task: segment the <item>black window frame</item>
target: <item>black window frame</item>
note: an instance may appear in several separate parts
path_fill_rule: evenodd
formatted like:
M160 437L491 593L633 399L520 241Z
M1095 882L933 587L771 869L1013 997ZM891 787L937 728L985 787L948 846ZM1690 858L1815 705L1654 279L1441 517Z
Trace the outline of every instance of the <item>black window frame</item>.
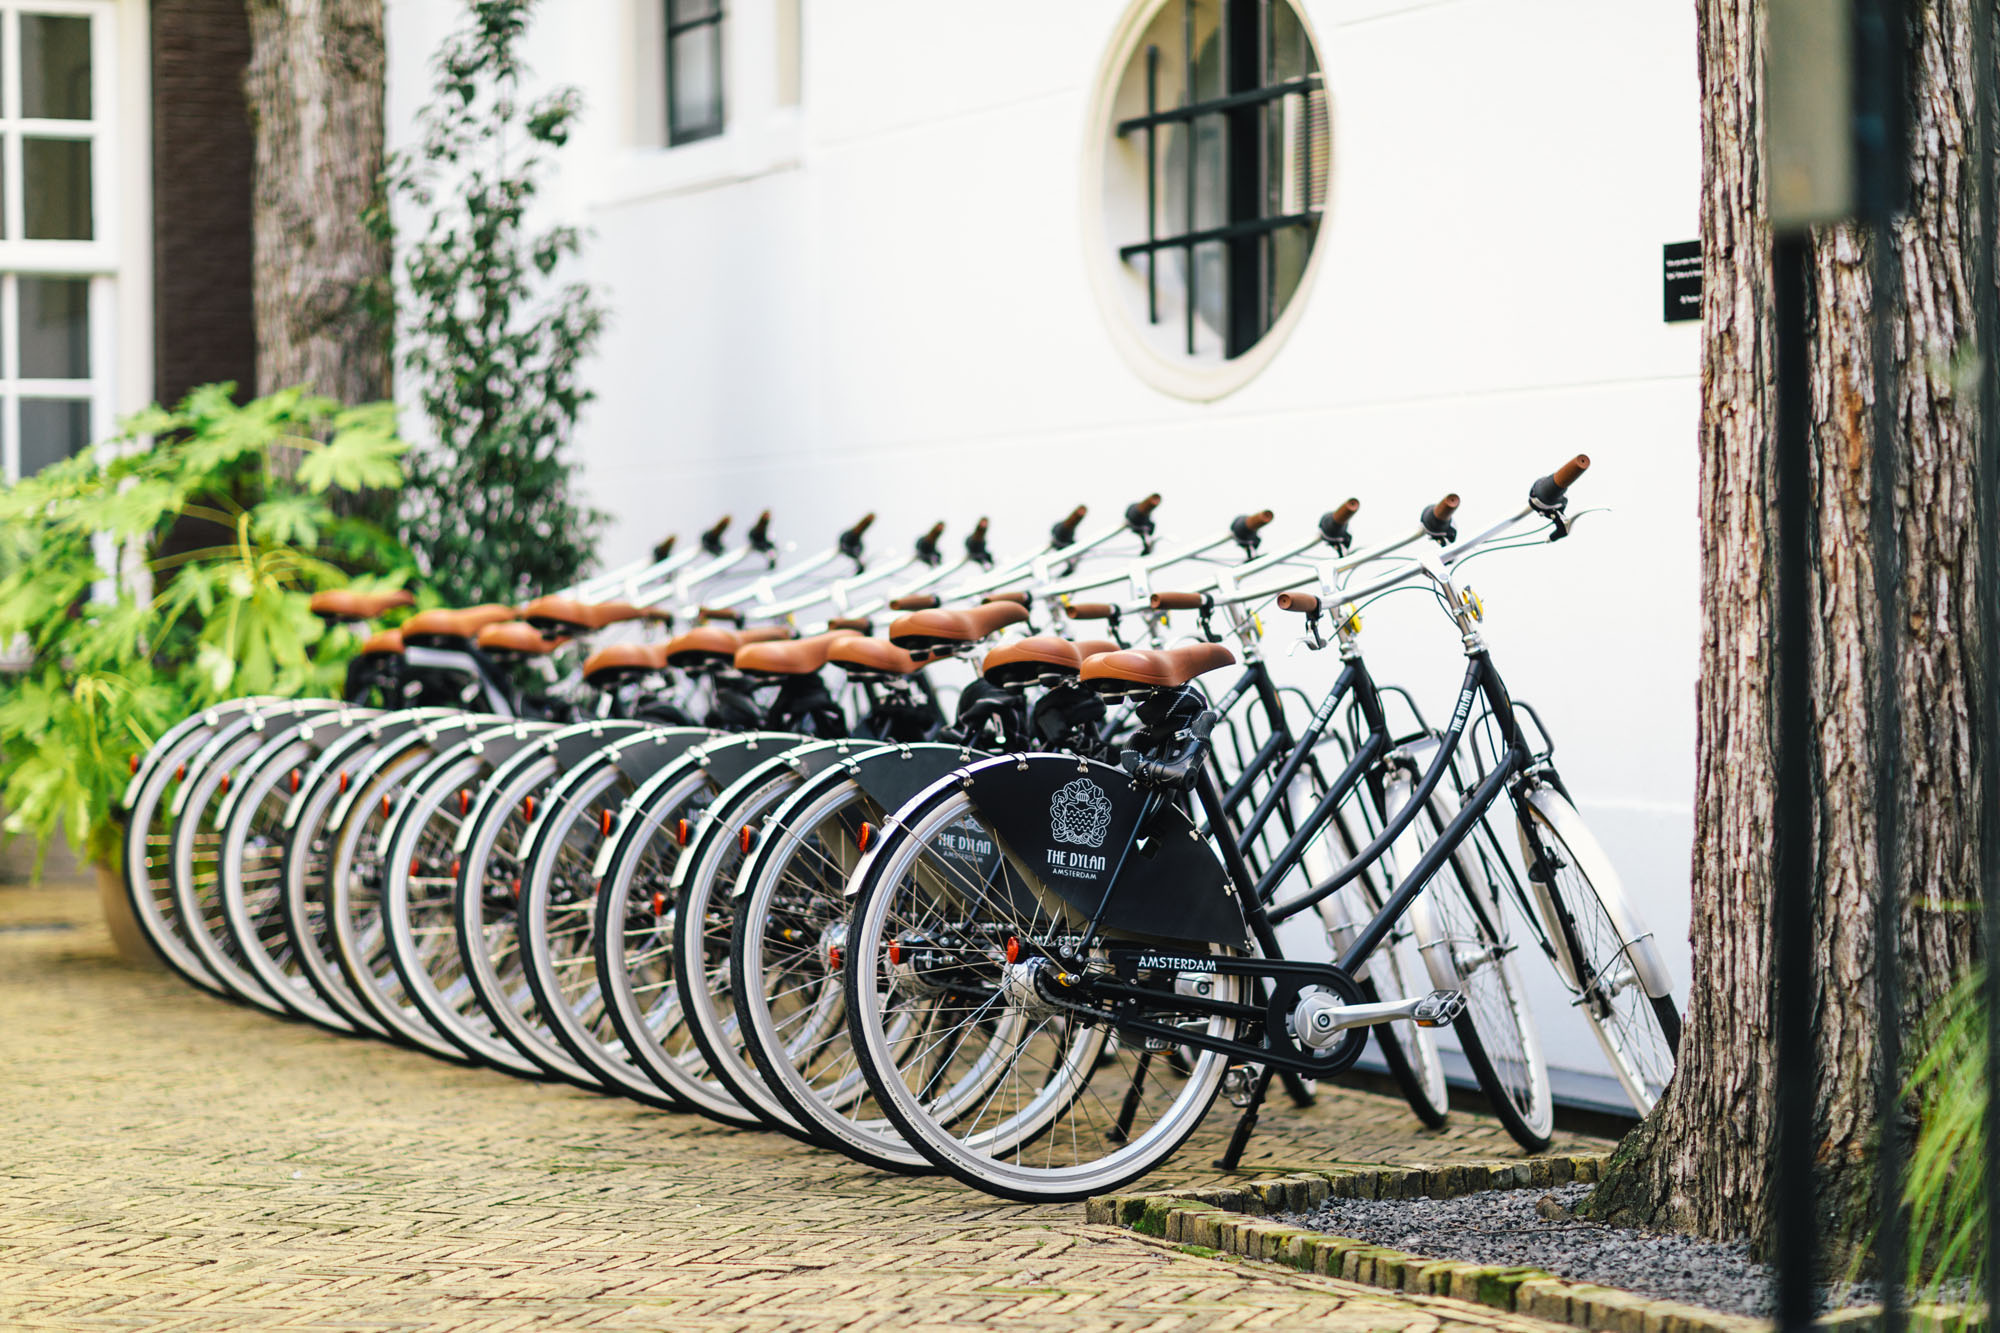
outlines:
M720 136L726 128L726 58L724 21L727 6L720 0L715 0L712 12L681 20L675 14L687 0L663 0L665 27L663 65L665 72L667 139L668 147L676 147ZM715 90L710 117L696 123L686 124L681 121L675 94L676 71L676 39L704 27L715 28L713 85Z
M1145 135L1147 238L1118 248L1122 262L1146 261L1148 323L1159 324L1156 271L1158 254L1179 248L1185 259L1185 349L1195 356L1198 299L1197 246L1221 243L1224 259L1221 333L1225 361L1249 351L1277 322L1272 237L1279 231L1298 227L1316 233L1322 213L1310 173L1301 184L1302 211L1281 214L1267 207L1274 193L1269 130L1270 111L1291 95L1307 98L1306 132L1311 135L1310 97L1324 91L1323 70L1285 79L1275 79L1271 6L1288 0L1221 0L1217 37L1223 87L1218 96L1196 101L1195 0L1181 0L1185 90L1180 105L1160 109L1157 88L1161 54L1158 44L1146 46L1146 113L1117 122L1116 136ZM1155 138L1158 129L1184 125L1187 143L1184 168L1186 218L1183 231L1159 235L1159 167ZM1209 116L1222 118L1222 172L1226 221L1217 227L1196 228L1198 121ZM1309 174L1312 155L1308 148L1303 162Z

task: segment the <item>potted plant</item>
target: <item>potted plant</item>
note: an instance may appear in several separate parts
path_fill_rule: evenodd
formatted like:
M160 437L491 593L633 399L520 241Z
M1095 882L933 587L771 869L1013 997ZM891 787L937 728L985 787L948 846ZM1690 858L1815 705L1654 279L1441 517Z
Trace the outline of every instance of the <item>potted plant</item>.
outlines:
M307 607L312 592L355 582L396 587L414 573L409 554L376 524L347 512L352 497L401 485L401 453L392 403L351 407L287 390L239 406L223 383L197 389L172 411L154 406L124 422L118 435L0 492L0 733L0 836L32 838L37 872L58 835L95 864L122 953L139 946L118 883L116 806L135 757L188 712L229 696L335 694L356 639L329 630Z

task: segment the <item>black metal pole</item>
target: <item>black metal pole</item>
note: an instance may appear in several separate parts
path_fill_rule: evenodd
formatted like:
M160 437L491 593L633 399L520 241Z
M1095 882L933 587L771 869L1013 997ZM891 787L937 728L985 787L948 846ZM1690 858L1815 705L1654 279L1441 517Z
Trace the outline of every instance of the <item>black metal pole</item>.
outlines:
M1812 564L1809 365L1808 346L1811 241L1805 233L1774 236L1772 247L1776 376L1776 425L1773 464L1776 515L1775 754L1775 863L1772 925L1775 984L1773 998L1777 1052L1777 1136L1771 1192L1779 1215L1793 1221L1772 1227L1779 1333L1805 1333L1814 1319L1815 1224L1814 1127L1818 1074L1812 947L1816 870L1813 799L1814 747L1809 661L1810 571Z
M1894 226L1884 221L1873 228L1872 353L1875 400L1873 407L1870 528L1878 615L1878 670L1875 685L1874 803L1876 822L1875 1002L1879 1034L1875 1074L1878 1133L1876 1176L1878 1219L1876 1249L1882 1304L1881 1333L1901 1333L1905 1323L1902 1294L1906 1225L1902 1194L1906 1155L1902 1129L1901 1004L1898 950L1901 938L1900 883L1901 718L1898 685L1902 648L1901 549L1895 510L1899 374L1893 350L1893 313L1901 287Z
M1992 1091L2000 1086L2000 354L2000 292L1996 292L1995 246L2000 243L1996 214L1995 153L2000 150L2000 105L1996 105L1995 6L1978 3L1972 7L1975 185L1977 208L1972 266L1975 337L1979 363L1975 512L1982 671L1976 691L1980 850L1980 896L1984 909L1985 1008L1987 1027L1987 1099L1982 1170L1988 1207L1985 1264L1989 1325L2000 1306L2000 1229L1992 1215L1993 1201L2000 1200L2000 1099Z
M1901 592L1903 564L1896 505L1900 432L1900 378L1894 338L1902 287L1895 217L1904 209L1907 192L1907 20L1904 0L1856 0L1854 11L1854 138L1860 213L1869 227L1871 246L1870 342L1872 379L1870 540L1877 605L1877 667L1874 696L1874 811L1876 827L1876 880L1874 997L1878 1036L1875 1073L1877 1225L1875 1247L1882 1304L1881 1333L1902 1333L1906 1224L1902 1195L1907 1152L1902 1127L1900 940L1900 822L1902 725L1899 686L1904 627Z

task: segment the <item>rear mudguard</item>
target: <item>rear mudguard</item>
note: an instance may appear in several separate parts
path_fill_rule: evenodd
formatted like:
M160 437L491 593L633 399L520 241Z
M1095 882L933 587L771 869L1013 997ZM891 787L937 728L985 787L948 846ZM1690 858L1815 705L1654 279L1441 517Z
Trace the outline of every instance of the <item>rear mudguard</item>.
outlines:
M1241 910L1219 859L1181 809L1170 805L1153 816L1144 830L1138 828L1147 797L1121 769L1071 756L1044 754L1004 756L968 766L958 777L986 827L1000 842L1004 855L1042 905L1076 928L1086 925L1105 902L1102 928L1115 937L1152 942L1201 942L1242 949L1249 941ZM1117 882L1106 903L1105 892L1115 874Z

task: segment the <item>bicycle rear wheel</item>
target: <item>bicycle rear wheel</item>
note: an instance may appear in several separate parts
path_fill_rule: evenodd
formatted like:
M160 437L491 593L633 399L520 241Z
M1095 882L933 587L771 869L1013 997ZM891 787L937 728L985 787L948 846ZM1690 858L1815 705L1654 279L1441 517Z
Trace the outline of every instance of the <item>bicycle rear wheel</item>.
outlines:
M843 975L852 1044L874 1096L907 1142L960 1181L1001 1197L1037 1202L1081 1199L1129 1183L1169 1158L1199 1126L1223 1081L1227 1058L1202 1051L1186 1062L1116 1035L1108 1025L1052 1000L1043 956L1007 962L1009 940L1050 947L1073 927L1043 910L1024 871L1001 857L988 862L966 848L1001 844L957 784L945 781L903 807L859 874ZM1207 986L1216 998L1234 1000L1242 988L1235 978L1139 970L1134 980L1170 996L1183 986ZM1199 1025L1207 1035L1233 1039L1237 1021L1217 1015Z
M739 882L748 887L737 899L731 938L731 984L746 1046L772 1095L800 1122L812 1125L823 1139L863 1164L904 1172L931 1172L930 1160L909 1146L873 1099L849 1041L841 963L849 913L844 891L862 856L863 824L882 824L881 814L853 778L836 772L800 792L769 819Z

